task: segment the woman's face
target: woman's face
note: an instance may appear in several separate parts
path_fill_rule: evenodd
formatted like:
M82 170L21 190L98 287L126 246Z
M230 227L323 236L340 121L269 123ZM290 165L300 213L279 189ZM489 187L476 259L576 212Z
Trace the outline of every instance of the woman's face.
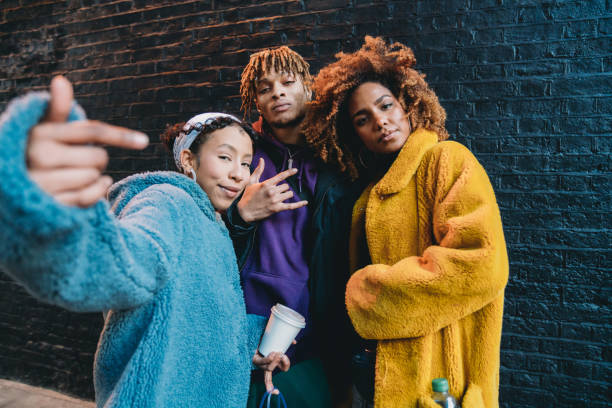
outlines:
M402 106L389 89L377 82L365 82L355 89L349 100L348 109L350 120L356 133L362 141L367 149L375 153L388 154L397 152L403 147L411 132L411 125Z
M251 138L239 125L230 125L211 133L206 142L201 145L198 155L199 159L199 166L194 167L197 178L197 182L207 194L215 210L223 213L242 191L248 182L250 174L250 165L252 160L253 150Z

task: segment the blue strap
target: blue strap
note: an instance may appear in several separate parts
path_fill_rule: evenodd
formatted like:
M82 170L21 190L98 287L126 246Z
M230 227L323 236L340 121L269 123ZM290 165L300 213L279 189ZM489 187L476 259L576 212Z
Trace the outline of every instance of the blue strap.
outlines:
M264 403L266 404L266 408L270 408L272 393L274 391L279 389L274 388L272 391L266 391L263 396L259 405L259 408L263 408L264 407ZM281 408L281 402L282 400L283 408L287 408L287 405L283 395L279 392L277 400L277 408Z

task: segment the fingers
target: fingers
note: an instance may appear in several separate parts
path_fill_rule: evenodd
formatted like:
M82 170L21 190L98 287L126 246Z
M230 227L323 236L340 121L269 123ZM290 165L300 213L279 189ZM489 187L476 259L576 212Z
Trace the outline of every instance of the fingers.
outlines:
M279 352L271 352L265 357L257 355L253 356L253 363L263 370L269 371L273 371L281 364L284 354Z
M283 189L287 191L280 193L277 191L271 192L269 195L270 200L273 202L269 207L270 210L274 212L278 212L297 209L306 206L308 203L308 201L304 200L298 202L286 203L284 202L294 196L294 192L287 187Z
M288 371L290 367L290 362L289 358L285 355L283 354L280 360L278 367L279 368L283 371Z
M282 203L279 207L277 212L289 210L294 210L308 205L308 201L305 200L293 203Z
M254 353L252 360L253 364L258 365L258 366L261 365L261 362L264 357L260 354L258 350Z
M73 100L73 89L71 84L64 76L55 76L52 80L50 86L50 101L44 121L53 122L65 122L69 115Z
M251 175L249 179L249 184L254 184L259 183L260 178L264 170L265 166L265 162L263 158L260 158L257 166Z
M43 188L45 192L52 195L55 194L83 189L88 186L97 181L101 174L99 169L89 168L64 168L50 171L42 170L33 170L29 172L30 178L37 184Z
M55 195L54 198L58 201L66 205L75 206L83 208L91 206L101 199L105 198L108 189L112 183L112 179L108 176L102 176L95 183L81 190L75 191L65 192Z
M271 184L275 185L291 176L296 174L298 170L296 168L292 168L284 171L270 178L265 181L266 184Z
M265 371L264 376L264 382L266 389L267 392L271 391L274 395L278 394L278 390L273 391L271 390L274 390L274 387L272 377L272 371Z
M78 168L91 167L102 171L108 163L108 155L105 149L100 147L81 145L76 146L66 145L47 140L30 143L27 152L27 161L31 171L38 170L53 170L68 167Z
M272 395L278 395L279 391L273 387L272 374L274 370L282 365L286 365L289 359L282 353L276 352L272 352L264 359L269 362L265 370L264 375L264 383L267 391L272 391ZM284 357L286 361L282 361Z
M148 145L148 137L143 133L94 121L82 121L70 123L65 123L70 113L74 96L71 83L64 76L56 76L51 80L50 91L51 98L44 121L49 124L35 127L31 136L50 138L68 143L97 143L126 148L141 149Z
M284 183L282 184L278 184L280 185L276 186L276 192L279 193L283 193L290 190L288 183Z
M286 191L286 192L279 194L278 195L278 201L282 202L288 199L293 197L294 195L293 191Z
M75 144L94 143L126 148L141 149L147 146L148 142L148 138L144 133L138 132L124 128L110 125L96 121L79 121L67 123L57 124L45 123L35 127L32 131L30 136L33 142L42 139L52 139L62 143Z

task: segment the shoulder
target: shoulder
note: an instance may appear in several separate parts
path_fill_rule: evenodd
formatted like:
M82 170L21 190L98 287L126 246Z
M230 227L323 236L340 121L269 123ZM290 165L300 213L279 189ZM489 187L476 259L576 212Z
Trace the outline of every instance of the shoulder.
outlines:
M470 157L474 157L470 150L464 145L455 141L447 140L438 143L432 147L428 153L432 155L437 156L445 154L450 154L463 156Z
M162 183L149 186L138 195L142 197L150 197L151 200L157 202L170 204L175 207L177 206L192 205L196 207L193 197L186 191L184 189L174 185L166 183Z
M479 194L486 192L491 192L491 197L494 196L489 178L486 171L474 155L466 146L454 141L444 141L438 143L428 151L422 161L418 171L418 179L420 184L428 188L438 189L442 191L446 191L452 187L456 189L460 188L463 194L468 195L472 192Z
M124 184L127 189L131 188L138 189L137 191L127 191L117 197L112 206L112 210L119 219L128 220L149 225L157 225L159 229L162 224L167 226L163 228L172 228L166 223L180 223L180 220L200 216L201 212L194 200L186 191L179 187L166 183L153 184L146 186L134 186L130 184L138 184L136 179Z
M440 169L452 169L461 168L467 166L480 166L480 164L472 152L465 146L459 142L446 140L436 144L424 155L420 166L431 167L432 165Z
M111 188L108 195L114 212L118 214L134 199L149 201L154 205L191 208L199 208L206 216L214 218L214 210L206 194L197 183L181 174L173 172L147 172L133 175L116 183Z
M141 206L150 206L155 208L160 212L177 210L181 209L185 211L192 209L198 210L198 208L194 200L188 192L181 188L167 183L161 183L148 186L132 196L125 205L125 209L132 208L136 205Z

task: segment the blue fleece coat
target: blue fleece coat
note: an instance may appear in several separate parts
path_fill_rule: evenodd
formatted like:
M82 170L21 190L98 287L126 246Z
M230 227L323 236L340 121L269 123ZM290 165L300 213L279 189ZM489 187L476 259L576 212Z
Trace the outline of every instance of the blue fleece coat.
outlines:
M244 407L247 401L251 360L265 322L259 317L246 314L234 251L225 226L218 220L207 196L195 182L178 173L162 172L135 175L115 184L110 193L111 208L104 200L87 209L64 206L43 192L28 178L24 159L28 132L41 118L48 102L47 93L28 94L12 102L0 120L0 268L39 299L75 311L101 311L106 313L105 325L99 341L94 370L97 407ZM69 120L84 118L82 110L75 105Z

